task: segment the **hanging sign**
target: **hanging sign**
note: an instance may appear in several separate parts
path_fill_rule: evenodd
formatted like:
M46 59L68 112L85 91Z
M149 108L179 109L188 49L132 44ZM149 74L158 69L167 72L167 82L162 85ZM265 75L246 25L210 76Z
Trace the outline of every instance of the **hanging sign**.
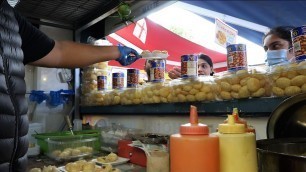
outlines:
M216 25L215 34L215 42L225 48L228 46L226 45L235 44L236 44L236 39L238 35L238 31L225 23L219 19L216 18L215 21L215 27Z

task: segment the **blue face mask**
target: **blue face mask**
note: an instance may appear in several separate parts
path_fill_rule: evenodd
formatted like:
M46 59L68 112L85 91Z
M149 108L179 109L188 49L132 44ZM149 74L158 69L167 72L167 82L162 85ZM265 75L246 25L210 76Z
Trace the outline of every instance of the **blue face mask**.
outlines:
M267 65L272 66L270 65L283 64L289 63L288 58L287 60L287 56L288 50L286 49L281 49L279 50L268 50L266 53L267 60L266 58Z

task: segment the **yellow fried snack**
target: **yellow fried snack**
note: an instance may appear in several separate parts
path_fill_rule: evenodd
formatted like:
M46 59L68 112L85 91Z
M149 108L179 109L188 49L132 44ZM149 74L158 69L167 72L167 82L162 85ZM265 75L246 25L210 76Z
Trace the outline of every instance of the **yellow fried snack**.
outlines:
M247 87L250 92L256 92L260 87L260 81L258 79L254 78L251 78L247 80Z
M237 92L241 89L241 85L237 84L233 85L232 84L231 89L232 91Z
M202 101L206 99L206 94L203 92L198 92L195 96L196 100L198 101Z
M201 83L203 82L196 82L192 85L193 87L194 88L198 90L200 90L203 84Z
M250 97L250 93L247 87L248 86L244 86L239 90L238 94L240 99L241 98L246 98Z
M306 84L305 84L301 87L301 90L304 94L306 91Z
M103 157L98 157L97 160L98 162L105 163L107 162L106 157L102 156Z
M59 158L67 158L71 156L71 152L67 151L64 151L59 154Z
M277 87L284 89L287 87L289 87L291 83L291 80L287 78L283 77L279 78L278 78L275 83Z
M52 156L56 157L60 157L59 156L61 153L61 151L59 150L55 150L52 152Z
M231 92L231 96L236 99L239 99L239 95L238 92Z
M194 95L198 93L200 91L198 90L193 88L193 90L192 88L189 92L189 94Z
M188 102L192 102L196 101L196 99L195 95L188 95L187 94L186 99Z
M72 157L73 156L77 156L81 154L81 151L78 149L73 149L71 152Z
M299 74L306 75L306 61L303 61L299 63L298 66L298 70L297 71Z
M243 86L247 85L247 81L251 78L250 77L246 77L240 80L240 85Z
M220 95L222 99L227 100L233 99L232 98L230 92L222 91L221 91Z
M33 168L28 172L41 172L41 169L39 168Z
M298 74L299 73L295 70L290 70L286 72L286 77L290 79L291 79L297 76Z
M210 92L211 93L207 93L206 98L208 101L212 101L216 99L215 94L214 94Z
M75 163L69 163L65 165L65 170L69 172L73 172L78 171L78 172L82 171L82 166L79 165Z
M100 172L110 172L112 169L112 165L110 164L106 164L102 166L101 167L102 171Z
M292 96L300 93L301 92L301 88L297 86L290 86L285 89L285 94L288 96Z
M93 162L86 162L83 166L82 170L83 168L83 172L86 171L94 171L95 167L95 163Z
M261 97L265 94L266 90L263 88L258 89L255 93L254 91L251 95L253 97Z
M299 86L299 87L306 83L306 76L302 75L299 75L291 79L291 85L294 86Z
M227 92L231 91L231 85L229 83L225 82L221 82L220 85L222 91L226 91Z
M229 78L228 82L232 85L239 84L240 80L239 77L235 76L234 76L230 78Z
M57 168L54 166L48 165L50 166L44 166L42 172L58 172Z
M82 168L83 168L83 166L88 162L85 160L79 160L75 162L76 164Z
M276 96L280 97L285 95L285 94L284 90L278 87L272 87L272 93Z
M242 79L248 76L249 74L247 70L238 70L236 73L237 76L241 79Z
M186 97L184 95L180 94L178 96L177 94L178 102L186 102Z
M106 156L106 160L109 162L113 162L117 160L118 160L118 158L117 154L113 153L111 153Z
M209 85L203 85L201 89L199 90L202 92L206 93L211 92L211 86ZM221 89L220 90L222 89L218 86L217 85L215 89L217 90Z

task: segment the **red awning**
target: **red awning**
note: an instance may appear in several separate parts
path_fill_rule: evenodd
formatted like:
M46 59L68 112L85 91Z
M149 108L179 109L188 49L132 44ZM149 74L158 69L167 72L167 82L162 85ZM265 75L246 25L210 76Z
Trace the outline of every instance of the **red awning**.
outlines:
M164 50L168 51L169 55L167 60L173 62L180 62L180 56L186 54L191 54L202 53L206 54L212 58L213 63L218 63L226 61L226 55L209 49L188 40L176 34L161 26L146 18L145 17L145 22L137 22L138 27L139 31L136 35L133 34L136 24L132 24L114 33L118 36L131 43L139 48L143 50L147 50L151 51L156 50ZM136 62L128 67L143 69L144 61L145 60L141 59ZM115 45L119 43L125 44L122 41L110 36L106 36L108 40ZM141 35L146 33L145 42L144 44L138 37L134 35L140 36ZM167 70L171 69L175 63L167 63ZM117 66L119 65L116 61L112 61L108 64Z

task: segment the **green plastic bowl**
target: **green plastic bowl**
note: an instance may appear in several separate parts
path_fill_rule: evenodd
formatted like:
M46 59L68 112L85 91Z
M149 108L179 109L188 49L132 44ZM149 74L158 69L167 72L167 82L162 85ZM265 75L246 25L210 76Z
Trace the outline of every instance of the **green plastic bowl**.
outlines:
M81 131L74 131L74 135L72 135L70 131L57 132L47 133L35 134L31 135L37 140L37 143L40 147L41 152L45 154L49 153L48 152L48 142L45 140L48 139L63 139L72 138L70 139L77 138L83 138L96 137L98 138L94 145L94 150L99 151L101 146L101 141L100 143L101 136L100 132L97 130L83 130Z

